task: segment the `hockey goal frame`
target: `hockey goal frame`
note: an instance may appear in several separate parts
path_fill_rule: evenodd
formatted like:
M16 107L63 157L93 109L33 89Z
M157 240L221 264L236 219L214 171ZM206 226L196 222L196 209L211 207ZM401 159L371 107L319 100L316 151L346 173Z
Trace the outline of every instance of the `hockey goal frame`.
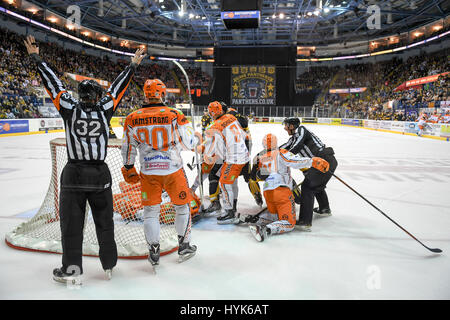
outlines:
M57 138L50 141L50 147L52 167L49 186L45 197L37 213L30 219L20 224L12 231L5 235L5 244L14 249L35 252L62 254L62 249L59 222L59 182L61 172L67 161L66 138ZM142 207L140 203L140 185L128 185L123 179L120 169L122 165L121 152L121 139L109 139L106 161L111 173L114 208L115 238L118 251L118 259L146 259L148 255L148 247L145 237L142 219ZM163 196L161 202L160 222L161 226L161 255L166 255L178 250L178 239L174 224L175 212L168 196ZM98 244L89 204L87 204L83 234L83 256L98 257ZM126 198L132 193L133 198Z

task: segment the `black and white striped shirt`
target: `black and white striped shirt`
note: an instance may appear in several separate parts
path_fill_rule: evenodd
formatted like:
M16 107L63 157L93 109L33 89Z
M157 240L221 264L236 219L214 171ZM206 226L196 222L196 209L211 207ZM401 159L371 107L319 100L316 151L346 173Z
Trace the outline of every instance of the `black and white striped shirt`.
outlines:
M308 130L303 126L299 126L297 130L290 138L287 142L279 147L281 149L285 149L289 151L294 154L299 154L305 157L310 157L310 158L319 156L325 147L325 145L321 141L315 134Z
M128 87L136 68L136 64L132 64L123 71L112 84L108 90L106 95L91 108L82 108L80 102L65 90L61 82L50 67L44 62L40 58L37 54L33 54L33 59L37 62L38 71L41 76L43 83L55 106L61 115L64 121L68 158L70 160L95 161L104 161L106 157L109 133L109 123L116 109Z

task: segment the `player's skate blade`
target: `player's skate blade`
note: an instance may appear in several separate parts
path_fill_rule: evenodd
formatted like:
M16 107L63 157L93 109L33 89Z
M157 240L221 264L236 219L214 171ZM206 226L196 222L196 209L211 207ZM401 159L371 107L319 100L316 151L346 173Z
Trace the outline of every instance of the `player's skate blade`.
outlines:
M323 209L321 210L317 207L313 209L313 212L317 214L319 216L323 217L327 217L332 215L330 209Z
M196 253L197 247L194 245L189 245L189 243L182 243L179 248L178 253L178 263L181 263L193 257Z
M151 245L149 249L148 261L150 262L151 266L151 270L153 274L156 274L156 266L159 265L160 251L160 245L159 243L155 243Z
M249 228L254 238L259 242L263 242L267 235L264 227L257 225L250 225Z
M217 200L212 202L211 202L210 206L203 211L202 214L205 217L209 217L216 216L221 210L221 205L219 200Z
M309 232L313 231L311 229L311 225L301 224L296 224L295 227L295 229L301 231L305 232Z
M53 280L57 282L65 284L80 285L82 284L81 277L82 276L76 275L72 275L64 273L60 268L57 268L53 270Z
M240 217L237 217L235 212L233 211L235 210L227 210L225 215L221 216L217 218L217 223L221 225L228 224L238 224L241 222L239 218Z
M105 272L105 276L107 280L111 280L112 278L112 269L106 269Z

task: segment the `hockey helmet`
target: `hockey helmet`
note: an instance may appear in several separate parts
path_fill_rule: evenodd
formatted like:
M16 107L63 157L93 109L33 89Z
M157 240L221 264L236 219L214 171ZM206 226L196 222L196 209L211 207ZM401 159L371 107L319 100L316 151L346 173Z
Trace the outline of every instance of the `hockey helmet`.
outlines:
M78 91L79 99L83 102L88 102L97 101L100 99L104 92L102 87L99 83L94 80L84 80L79 83L78 87Z
M295 117L287 117L289 118L285 118L283 122L283 125L293 125L294 127L294 129L296 129L300 126L301 122L299 118Z
M278 144L277 137L274 135L270 133L264 136L262 142L263 148L268 151L272 150L277 148Z
M210 116L214 119L225 113L226 113L227 109L226 103L222 105L220 102L216 101L212 101L208 106L208 112Z
M160 99L164 101L166 94L166 87L165 85L161 80L157 79L147 79L145 83L143 88L144 94L145 95L147 99Z

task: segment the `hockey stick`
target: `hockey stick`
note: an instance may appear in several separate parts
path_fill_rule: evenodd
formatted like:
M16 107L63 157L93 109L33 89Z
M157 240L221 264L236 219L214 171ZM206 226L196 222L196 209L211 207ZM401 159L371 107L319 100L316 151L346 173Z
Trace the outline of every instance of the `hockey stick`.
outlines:
M180 69L184 76L186 80L186 82L188 89L188 94L191 113L192 126L193 126L195 133L195 122L194 111L191 94L189 78L185 70L179 62L175 60L172 60L175 65ZM203 186L201 170L201 164L199 160L199 156L197 150L197 148L194 148L195 157L197 169L199 174L198 173L200 195L200 199L203 199ZM201 204L200 207L200 211L203 211L203 204Z
M248 221L247 222L245 218L249 218L251 216L252 220L258 217L267 210L267 207L268 206L264 207L259 211L255 214L253 215L246 215L244 216L240 215L239 217L240 223L248 223L252 224ZM242 218L244 219L241 219Z
M437 248L430 248L425 245L410 233L391 218L387 215L381 210L369 201L355 190L342 180L333 173L332 174L333 176L354 192L373 207L379 212L382 214L392 222L406 233L411 237L418 242L427 249L432 252L437 253L441 253L442 251L441 249Z
M194 165L195 157L192 158L192 163L190 164L191 163L187 163L187 167L192 171L194 169Z

